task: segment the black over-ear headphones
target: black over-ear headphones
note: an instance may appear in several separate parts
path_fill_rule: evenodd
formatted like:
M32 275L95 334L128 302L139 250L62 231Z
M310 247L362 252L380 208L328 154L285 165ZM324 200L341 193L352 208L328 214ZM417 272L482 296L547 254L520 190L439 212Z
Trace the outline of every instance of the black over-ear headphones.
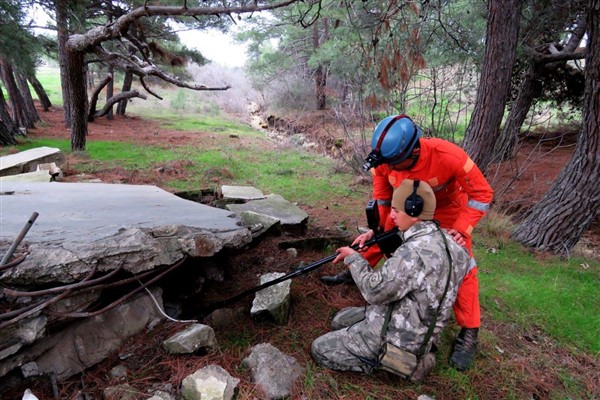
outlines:
M424 201L422 197L417 194L417 190L419 186L420 180L414 180L413 187L413 191L411 195L405 200L404 210L406 214L412 217L417 217L422 213L424 205Z

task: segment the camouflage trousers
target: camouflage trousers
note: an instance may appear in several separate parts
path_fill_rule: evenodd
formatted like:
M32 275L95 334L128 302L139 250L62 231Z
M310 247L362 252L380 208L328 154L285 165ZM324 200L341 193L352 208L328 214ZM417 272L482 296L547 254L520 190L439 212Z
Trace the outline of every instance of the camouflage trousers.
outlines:
M319 364L330 369L342 371L351 371L369 373L376 367L382 343L380 332L370 332L365 321L365 307L347 307L337 313L332 322L333 331L319 337L313 341L311 348L313 359Z

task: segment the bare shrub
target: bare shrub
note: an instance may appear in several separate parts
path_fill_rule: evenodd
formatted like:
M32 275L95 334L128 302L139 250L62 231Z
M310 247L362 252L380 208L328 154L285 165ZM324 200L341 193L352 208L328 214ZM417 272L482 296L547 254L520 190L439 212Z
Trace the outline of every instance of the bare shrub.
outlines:
M203 66L194 63L188 66L188 71L195 82L201 83L207 86L224 86L229 85L231 88L225 91L198 92L194 94L198 108L200 104L211 103L217 104L220 108L239 117L247 115L249 103L256 101L258 94L252 87L251 83L245 72L242 68L230 68L214 63L210 63Z
M307 83L305 78L292 73L287 73L279 76L261 90L257 100L262 109L269 112L281 110L294 111L311 110L315 110L316 99L313 86Z

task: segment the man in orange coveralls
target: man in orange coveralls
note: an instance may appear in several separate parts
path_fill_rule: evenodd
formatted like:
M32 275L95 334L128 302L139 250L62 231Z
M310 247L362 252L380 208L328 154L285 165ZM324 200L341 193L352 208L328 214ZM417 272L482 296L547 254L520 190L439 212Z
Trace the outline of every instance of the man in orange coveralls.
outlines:
M493 198L493 190L479 169L469 157L463 149L448 141L436 138L421 138L422 131L406 114L384 118L375 128L372 138L372 151L367 158L363 167L373 174L373 198L377 201L380 218L381 229L385 231L392 229L394 225L389 217L394 189L405 179L426 181L434 189L437 205L434 217L458 243L466 247L472 257L471 234L478 221L486 213ZM478 331L480 326L480 311L478 289L477 267L473 258L470 270L465 277L460 288L453 308L457 322L461 330L455 341L449 361L462 372L471 366L476 352ZM381 250L375 245L365 251L364 256L374 267L383 256ZM321 278L327 284L350 283L351 279L346 271L334 276L325 276ZM362 245L374 236L373 230L358 236L352 244Z

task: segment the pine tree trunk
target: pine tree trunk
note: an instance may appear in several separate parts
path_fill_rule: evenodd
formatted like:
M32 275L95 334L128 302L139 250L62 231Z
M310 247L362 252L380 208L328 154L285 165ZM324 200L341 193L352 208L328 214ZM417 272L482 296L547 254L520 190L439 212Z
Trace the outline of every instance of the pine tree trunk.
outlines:
M106 93L106 99L107 101L114 96L114 70L112 65L109 65L108 70L108 74L109 74L111 78L109 82L108 83ZM112 106L107 115L107 120L112 120L113 118L113 111Z
M132 83L133 79L133 75L130 71L126 71L124 78L124 80L121 92L126 92L131 90ZM117 108L117 114L123 116L125 115L127 104L129 100L127 99L123 99L125 100L120 101Z
M545 63L543 60L531 60L523 80L520 85L518 94L506 120L505 125L495 146L495 160L504 161L514 158L517 150L516 146L521 129L541 87L540 80L544 70L551 71L555 70L565 65L567 61ZM578 47L585 33L586 27L585 16L580 16L576 22L575 27L567 43L561 52L565 54L574 53Z
M524 78L520 85L517 97L510 111L504 126L495 145L495 153L494 160L501 161L505 161L511 159L515 156L517 143L521 128L534 101L535 94L538 90L540 85L539 78L540 65L532 62L528 68Z
M326 93L327 71L327 66L319 64L315 71L315 82L316 104L316 110L325 110L326 106ZM315 22L313 25L313 47L316 51L322 42L325 42L328 38L328 19L323 17L322 21L323 29L323 38L320 42L319 22Z
M35 75L31 75L28 79L37 95L41 105L44 111L47 112L52 105L50 100L42 85L39 81Z
M67 57L69 77L69 85L71 89L70 97L71 121L71 149L74 151L84 151L86 143L87 129L88 105L86 80L85 55L83 52L75 51L69 51Z
M585 64L585 87L582 130L572 159L560 173L549 192L531 210L525 219L513 232L513 237L524 245L567 255L588 227L598 219L600 212L598 205L600 197L600 120L600 0L591 0L588 5L587 17L588 37L587 52Z
M25 104L28 120L34 123L40 121L40 118L37 112L35 105L26 77L21 73L16 73L15 76L19 90L22 95Z
M13 145L17 143L14 136L11 133L8 127L4 125L4 121L0 120L0 146L2 146Z
M488 17L485 52L474 110L462 144L464 148L481 170L485 171L492 160L494 145L497 138L505 107L509 94L513 64L515 60L522 0L488 0Z
M60 73L64 116L66 127L71 126L71 111L70 106L71 102L70 97L71 97L69 83L67 54L68 28L68 19L67 0L54 0L56 16L58 47L58 53Z
M315 72L316 99L316 110L325 110L326 106L326 96L325 92L326 84L326 77L322 66L318 66Z
M7 90L8 96L10 101L13 120L21 127L30 128L34 128L34 124L28 117L25 102L18 88L15 80L12 66L4 59L0 59L0 65L2 72L2 80Z
M18 127L11 118L7 108L7 105L4 99L4 95L1 86L0 89L0 144L1 146L17 144L15 138L19 133Z

